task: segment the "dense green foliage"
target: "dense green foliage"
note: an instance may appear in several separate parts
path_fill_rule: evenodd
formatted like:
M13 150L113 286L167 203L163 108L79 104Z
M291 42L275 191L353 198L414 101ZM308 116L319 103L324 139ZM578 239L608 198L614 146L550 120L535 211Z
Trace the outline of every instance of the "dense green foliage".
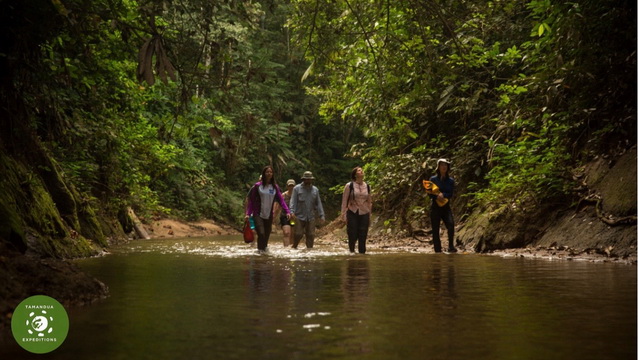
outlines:
M313 170L331 216L340 204L337 193L326 191L348 181L349 170L363 158L377 197L377 208L406 226L426 212L420 181L431 174L437 157L450 157L464 197L456 205L532 207L544 202L573 200L571 171L592 155L635 145L636 4L629 1L587 1L563 3L545 1L445 1L299 0L290 1L116 0L3 1L2 96L8 116L2 121L9 134L0 145L14 156L38 138L82 196L82 201L113 215L130 205L145 216L168 213L194 219L204 217L239 223L245 192L266 164L273 164L279 184Z
M255 182L264 165L274 164L279 184L283 184L287 178L297 179L306 169L316 172L318 185L326 190L334 179L345 179L354 162L342 158L358 132L351 127L323 124L317 113L318 101L306 94L299 81L307 65L298 50L290 44L290 31L285 25L289 8L285 3L230 1L54 1L10 5L6 17L20 23L25 18L47 19L28 30L39 35L28 44L31 48L7 48L5 59L24 55L24 63L10 63L16 93L23 97L30 129L35 129L69 178L90 201L112 214L130 205L146 216L170 213L193 219L204 217L235 223L242 217L243 198L249 184ZM17 40L26 37L16 25L11 29Z
M467 206L533 208L542 203L568 203L575 198L571 171L592 156L630 147L636 143L636 3L628 1L604 1L552 2L548 0L528 1L390 1L344 0L330 1L298 0L292 24L300 44L312 62L308 78L312 93L322 99L321 113L325 119L345 121L366 128L367 142L353 149L364 156L368 173L375 183L378 197L390 217L408 226L425 212L420 180L433 174L436 158L444 157L453 159L453 170L465 198L456 204L465 211Z

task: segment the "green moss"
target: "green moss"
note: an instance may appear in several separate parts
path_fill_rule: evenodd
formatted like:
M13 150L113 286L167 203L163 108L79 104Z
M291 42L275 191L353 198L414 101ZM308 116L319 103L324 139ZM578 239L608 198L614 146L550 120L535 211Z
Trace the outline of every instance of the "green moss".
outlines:
M59 170L58 164L51 158L46 155L42 157L43 166L39 166L35 169L42 179L44 187L54 202L57 210L70 228L78 230L80 226L77 214L77 204L80 197L72 186L67 186Z
M79 220L80 224L80 233L88 238L93 240L97 244L104 247L108 246L107 242L100 223L93 208L87 204L80 206L80 211L78 215Z
M22 223L15 211L6 192L0 193L0 238L5 239L14 245L19 251L26 251L27 246L25 239L24 229ZM2 189L6 189L3 185Z
M0 187L2 190L0 193L0 237L10 242L20 250L22 251L26 250L27 245L24 231L23 222L18 214L17 207L18 202L16 198L16 189L19 189L19 182L13 170L10 159L0 154L0 172L2 175L2 179L0 179Z
M636 199L637 195L636 186L637 179L636 174L636 148L630 150L619 159L600 182L598 189L603 199L603 210L607 213L611 214L617 217L623 216L636 215Z
M90 241L71 229L61 215L47 188L39 175L31 171L24 165L0 153L0 171L2 178L1 182L3 191L0 197L0 235L5 239L22 244L23 248L44 256L62 258L88 256L96 253L97 249ZM104 243L103 234L99 241ZM75 225L79 227L79 222Z
M45 235L48 235L54 237L64 237L69 236L61 217L50 195L41 183L37 182L34 182L28 186L30 195L29 202L30 204L28 213L29 217L29 223L35 225L35 227Z

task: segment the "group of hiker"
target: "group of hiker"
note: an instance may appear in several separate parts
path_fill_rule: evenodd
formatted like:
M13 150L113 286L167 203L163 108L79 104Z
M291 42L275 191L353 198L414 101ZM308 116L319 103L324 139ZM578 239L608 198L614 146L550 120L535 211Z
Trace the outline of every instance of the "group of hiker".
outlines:
M268 165L263 168L259 181L252 186L247 197L245 217L254 227L257 237L257 247L259 251L266 251L274 220L278 218L283 234L283 245L297 249L304 236L307 249L313 248L314 244L316 224L325 222L325 214L318 188L312 184L315 179L311 171L304 172L298 185L294 179L286 180L286 191L282 193L277 184L272 166ZM344 187L341 206L341 216L347 227L348 245L350 253L355 253L355 249L361 254L366 254L366 244L372 209L372 199L370 187L364 180L364 170L358 166L352 170L349 181ZM449 201L454 194L454 179L449 176L450 162L445 159L438 159L436 173L427 181L423 181L426 192L432 200L430 215L432 226L434 251L442 252L439 230L441 221L443 221L448 231L449 244L448 252L457 252L454 243L454 221Z

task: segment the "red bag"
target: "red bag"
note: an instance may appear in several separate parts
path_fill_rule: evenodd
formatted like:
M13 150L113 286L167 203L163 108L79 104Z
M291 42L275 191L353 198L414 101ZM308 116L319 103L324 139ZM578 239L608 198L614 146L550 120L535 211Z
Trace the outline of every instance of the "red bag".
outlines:
M246 219L243 231L243 236L245 243L250 243L254 241L254 236L253 231L250 227L249 221L247 220Z

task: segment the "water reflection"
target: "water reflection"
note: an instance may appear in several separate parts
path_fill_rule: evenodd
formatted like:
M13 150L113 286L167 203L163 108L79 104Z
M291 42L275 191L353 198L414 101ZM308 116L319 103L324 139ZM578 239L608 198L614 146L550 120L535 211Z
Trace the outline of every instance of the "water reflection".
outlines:
M48 358L58 359L79 358L106 359L151 358L170 359L217 358L240 359L435 359L636 358L636 268L614 265L508 259L471 255L412 254L379 252L363 256L348 256L346 248L317 245L312 251L292 251L274 243L269 253L261 255L237 238L222 239L218 237L140 242L114 249L111 256L77 261L83 268L107 284L111 290L111 298L83 308L68 309L72 324L67 342ZM31 358L14 343L14 347L4 350L0 344L0 359Z
M453 310L457 308L457 299L458 295L456 289L456 269L455 262L449 256L439 261L433 261L429 281L425 284L430 286L430 289L433 295L433 300L437 308L449 310Z
M370 276L368 256L358 256L349 258L343 262L341 279L342 281L343 305L346 312L359 312L365 310L365 306L368 301Z
M254 299L258 297L262 293L269 291L276 291L279 293L286 289L289 278L289 273L273 266L266 257L254 256L245 258L247 265L246 270L246 278L249 285L248 288L250 289L249 298Z
M368 336L361 336L370 332L371 318L374 314L370 314L376 310L371 309L370 298L370 270L369 255L357 255L346 258L341 264L341 277L342 308L340 311L347 334L339 344L345 353L357 356L364 356L373 352L373 344L372 339Z

